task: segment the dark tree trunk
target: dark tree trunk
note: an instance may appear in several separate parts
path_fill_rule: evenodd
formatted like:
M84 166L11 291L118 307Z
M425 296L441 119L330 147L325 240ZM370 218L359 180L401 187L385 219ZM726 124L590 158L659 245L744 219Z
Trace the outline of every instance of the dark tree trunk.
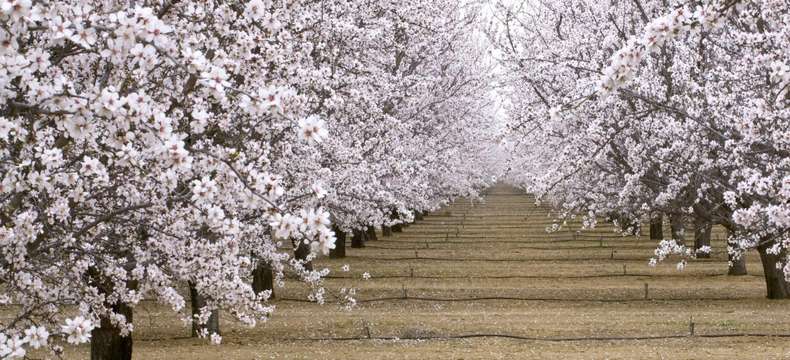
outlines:
M91 332L91 360L107 360L111 359L130 360L132 357L133 341L131 334L125 336L121 336L121 332L119 328L113 325L109 317L100 317L99 322L99 326L94 328ZM92 285L97 287L102 294L107 295L113 292L114 284L110 281L103 281L103 276L96 268L91 266L88 269L89 280ZM127 305L122 303L108 304L112 311L125 317L127 323L133 323L133 309ZM137 281L129 281L126 285L127 289L137 290L138 286Z
M393 233L399 233L403 231L403 227L402 224L398 223L391 226L391 229ZM397 210L393 210L390 215L390 219L393 220L398 220L399 218Z
M773 245L773 241L759 246L757 249L760 255L761 261L763 267L768 299L787 299L790 295L790 283L787 282L782 268L777 268L777 264L784 258L784 251L777 255L768 253L768 251Z
M368 226L367 229L367 240L369 241L373 241L377 240L377 236L376 232L375 227L371 226Z
M301 242L294 242L294 256L297 260L301 260L305 269L312 271L313 270L313 266L311 261L306 261L310 253L310 245L305 243Z
M694 246L696 253L696 258L710 258L710 252L705 253L698 250L705 246L710 248L711 240L711 235L712 225L703 220L704 219L695 218L695 229Z
M270 295L269 299L275 299L274 286L274 282L273 271L270 264L266 262L261 261L253 271L253 279L252 286L253 290L257 295L264 291L270 291Z
M424 216L422 212L418 211L414 214L415 222L424 220Z
M345 248L346 240L346 234L337 227L332 227L336 237L335 248L330 250L330 255L329 253L330 258L345 258L346 254L346 246Z
M747 275L747 271L745 257L745 253L740 255L736 260L732 254L728 254L729 263L730 265L728 271L728 275L734 276L738 276Z
M730 253L728 248L728 258L729 262L728 275L733 276L738 276L747 275L747 272L745 256L746 256L745 252L741 253L740 256L736 256ZM730 232L727 228L726 238L729 246L730 244Z
M391 227L393 233L401 233L403 230L403 225L401 224L396 224Z
M132 348L133 342L131 334L127 336L121 336L118 328L114 326L108 318L102 317L100 320L100 326L93 329L91 333L91 360L132 360ZM132 308L124 304L112 306L113 311L126 317L127 322L131 323L133 320L133 312Z
M393 232L391 227L382 225L382 235L385 237L391 237Z
M651 218L650 229L650 239L659 241L664 239L663 232L663 215L658 215Z
M671 229L672 237L678 244L685 244L685 239L684 222L682 214L671 214L670 217L670 225Z
M354 231L353 229L353 235L351 241L351 247L354 248L364 248L365 246L365 232L362 230L355 229Z
M207 305L206 299L198 292L194 284L190 282L189 286L191 301L191 309L193 317L191 336L194 337L199 337L199 332L203 329L207 330L209 334L215 333L220 335L219 318L219 313L217 310L213 310L206 324L199 324L197 320L196 320L201 311L201 309Z

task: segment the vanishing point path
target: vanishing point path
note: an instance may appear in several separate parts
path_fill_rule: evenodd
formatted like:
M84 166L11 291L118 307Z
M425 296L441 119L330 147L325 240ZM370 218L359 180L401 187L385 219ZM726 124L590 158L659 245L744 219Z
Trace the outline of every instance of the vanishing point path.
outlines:
M321 259L315 265L333 270L327 285L329 300L342 288L356 288L358 307L350 312L332 304L322 306L301 301L308 292L289 283L286 289L278 289L275 315L270 322L252 331L224 321L223 346L206 348L189 339L154 340L183 330L146 328L146 313L137 316L139 337L152 339L137 342L140 356L171 358L173 354L185 352L184 359L258 359L257 354L272 353L278 358L426 359L601 358L750 358L756 351L777 358L790 357L790 339L758 335L790 333L790 304L765 300L759 261L748 257L749 276L728 277L726 255L720 233L714 236L712 259L690 263L684 272L678 272L672 262L651 269L647 264L656 244L645 237L621 237L607 223L592 231L578 232L579 222L566 224L561 232L546 232L555 220L548 206L536 206L535 198L506 185L499 185L488 190L483 203L460 200L389 237L380 236L362 249L348 249L346 259ZM365 271L372 276L368 281L361 278ZM351 271L340 270L347 263ZM695 336L690 336L693 322ZM148 316L157 316L154 309Z

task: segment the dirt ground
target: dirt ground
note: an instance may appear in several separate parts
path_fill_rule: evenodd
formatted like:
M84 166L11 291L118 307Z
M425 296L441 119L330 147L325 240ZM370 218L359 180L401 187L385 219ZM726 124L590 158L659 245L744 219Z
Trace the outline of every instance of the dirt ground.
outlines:
M316 266L331 268L333 277L325 282L330 293L342 288L357 288L358 307L350 312L335 304L319 305L301 302L308 290L290 281L285 289L276 289L276 313L270 321L253 329L244 328L223 315L223 345L216 346L189 337L189 331L170 311L149 302L137 309L135 316L135 359L529 359L533 358L606 359L790 359L790 302L766 300L759 259L752 253L747 257L749 276L727 277L727 262L722 232L714 231L713 258L691 262L684 271L678 272L673 261L651 269L647 264L656 244L645 237L623 237L614 233L610 225L576 234L573 223L559 233L546 233L553 221L548 208L535 206L534 199L506 187L495 187L483 203L458 202L404 229L403 233L369 242L365 249L348 249L346 260L321 259ZM88 347L70 348L66 358L87 358ZM350 265L350 272L340 271L344 264ZM373 277L362 280L364 271Z

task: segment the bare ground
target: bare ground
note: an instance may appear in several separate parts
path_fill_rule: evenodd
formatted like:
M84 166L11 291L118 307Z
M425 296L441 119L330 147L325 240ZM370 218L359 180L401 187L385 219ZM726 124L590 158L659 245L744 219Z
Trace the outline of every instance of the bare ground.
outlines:
M545 228L553 223L548 208L535 206L532 198L505 187L494 188L484 204L456 203L395 235L370 242L366 249L348 249L349 258L340 260L321 259L316 266L333 269L327 288L357 287L360 305L352 312L331 304L324 306L302 302L307 290L292 282L284 289L277 289L276 313L269 322L253 329L244 328L223 316L223 345L211 346L203 340L189 339L189 331L170 311L150 302L142 305L135 314L135 359L434 359L512 359L516 358L643 359L781 359L790 357L790 302L766 300L759 259L752 254L747 259L750 276L726 277L727 262L722 232L714 232L714 258L692 262L682 273L671 263L652 268L646 264L656 244L645 237L623 237L613 232L611 225L602 225L596 230L576 233L577 224L570 223L564 231L548 234ZM70 349L67 358L86 358L88 347ZM363 271L372 274L371 280L360 279ZM351 265L349 273L339 270L345 264Z

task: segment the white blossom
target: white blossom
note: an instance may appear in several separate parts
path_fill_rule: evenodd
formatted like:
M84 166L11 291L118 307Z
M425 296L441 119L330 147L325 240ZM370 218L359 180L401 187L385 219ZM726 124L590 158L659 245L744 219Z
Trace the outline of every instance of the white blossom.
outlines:
M32 348L37 349L47 344L47 340L49 336L49 333L45 327L41 326L32 326L24 331L25 335L24 339Z
M61 328L63 332L67 337L67 342L71 344L81 344L89 341L91 337L91 332L95 326L90 321L81 316L77 316L77 317L66 319L65 324Z
M310 141L321 142L328 136L328 132L326 129L326 123L317 116L313 115L299 121L299 125L302 137L306 140Z

